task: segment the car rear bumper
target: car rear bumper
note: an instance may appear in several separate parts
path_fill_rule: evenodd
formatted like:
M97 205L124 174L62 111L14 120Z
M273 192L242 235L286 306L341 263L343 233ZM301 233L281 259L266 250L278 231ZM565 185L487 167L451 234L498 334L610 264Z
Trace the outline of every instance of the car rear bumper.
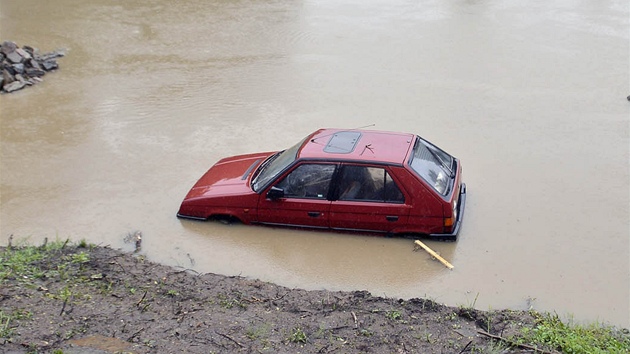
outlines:
M436 234L430 234L429 236L433 238L441 238L456 239L461 227L462 222L464 215L466 200L466 187L465 183L461 183L460 194L458 206L457 219L455 223L455 226L452 233Z

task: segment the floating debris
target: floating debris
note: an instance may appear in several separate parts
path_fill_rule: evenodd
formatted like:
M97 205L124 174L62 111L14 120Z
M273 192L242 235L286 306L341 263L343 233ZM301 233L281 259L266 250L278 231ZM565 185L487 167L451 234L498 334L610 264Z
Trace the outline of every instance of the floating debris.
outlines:
M124 238L124 242L127 243L135 243L135 249L134 253L138 253L141 249L142 237L142 232L140 231L136 231L132 233L128 233Z

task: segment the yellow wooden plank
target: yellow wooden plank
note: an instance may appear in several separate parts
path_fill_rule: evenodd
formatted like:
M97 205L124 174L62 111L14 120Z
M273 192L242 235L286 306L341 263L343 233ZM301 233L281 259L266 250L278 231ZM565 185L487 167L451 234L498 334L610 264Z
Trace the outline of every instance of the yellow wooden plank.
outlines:
M416 239L415 243L421 247L431 255L437 259L447 267L447 268L452 269L455 267L447 261L434 251L426 245L420 241Z

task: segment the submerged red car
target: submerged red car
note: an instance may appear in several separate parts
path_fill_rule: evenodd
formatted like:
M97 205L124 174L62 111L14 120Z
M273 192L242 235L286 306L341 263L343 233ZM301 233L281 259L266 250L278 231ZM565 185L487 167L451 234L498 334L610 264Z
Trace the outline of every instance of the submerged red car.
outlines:
M386 235L411 237L422 236L456 240L462 222L466 198L466 186L461 181L462 168L459 160L428 141L415 134L366 130L320 129L287 150L235 156L222 159L209 169L190 190L181 204L177 217L203 220L214 219L233 221L237 220L247 224L262 224L338 230L381 233Z

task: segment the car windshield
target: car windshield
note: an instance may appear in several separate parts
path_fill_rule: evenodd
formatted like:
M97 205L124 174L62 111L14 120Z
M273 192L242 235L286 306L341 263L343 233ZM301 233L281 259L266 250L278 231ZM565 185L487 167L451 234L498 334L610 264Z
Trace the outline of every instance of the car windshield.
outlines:
M454 169L454 158L450 155L431 143L418 137L415 144L412 156L409 162L410 167L434 188L440 195L448 195L452 186L452 180L455 176L453 171Z
M254 174L254 177L252 181L252 189L256 192L260 192L263 188L296 160L297 154L299 149L303 144L306 138L290 148L279 152L271 156L261 164Z

